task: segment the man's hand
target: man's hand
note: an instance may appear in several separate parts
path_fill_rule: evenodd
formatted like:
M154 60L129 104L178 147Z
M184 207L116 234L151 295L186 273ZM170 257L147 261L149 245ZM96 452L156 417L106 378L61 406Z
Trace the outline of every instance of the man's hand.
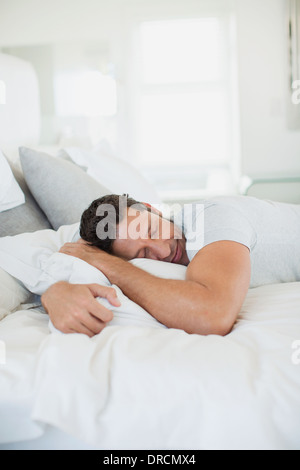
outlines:
M90 337L100 333L113 318L113 313L98 302L96 297L106 298L115 308L120 306L115 289L111 287L101 286L97 284L80 285L70 284L66 282L60 282L50 287L42 296L42 304L47 312L55 328L64 333L80 333L85 334Z
M67 243L63 245L59 251L60 252L71 256L76 257L84 261L93 266L97 265L96 264L96 260L99 260L100 256L101 256L105 259L112 256L96 247L90 245L85 242L81 239L77 242L73 243Z
M117 270L121 262L122 266L124 263L128 264L127 261L122 260L119 258L102 250L97 247L91 246L81 239L74 243L65 243L58 252L78 258L84 261L102 272L110 280L111 270L115 265Z

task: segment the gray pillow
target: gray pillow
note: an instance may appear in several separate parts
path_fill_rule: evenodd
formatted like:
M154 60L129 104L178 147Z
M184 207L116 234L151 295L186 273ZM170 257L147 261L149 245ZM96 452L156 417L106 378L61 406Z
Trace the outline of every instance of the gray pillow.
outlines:
M40 230L52 228L46 216L37 204L32 196L21 172L17 169L10 165L15 178L22 190L25 196L25 203L15 208L0 213L0 237L12 236L27 232L34 232Z
M56 230L63 225L68 225L79 222L83 211L90 205L92 201L111 192L87 174L75 164L63 159L56 158L40 152L24 147L20 147L19 151L21 163L25 179L36 201L47 217L54 229Z

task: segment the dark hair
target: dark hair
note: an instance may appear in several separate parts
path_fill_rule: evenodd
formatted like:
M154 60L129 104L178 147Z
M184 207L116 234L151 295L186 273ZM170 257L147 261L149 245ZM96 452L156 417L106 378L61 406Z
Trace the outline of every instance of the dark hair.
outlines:
M95 246L111 254L113 242L116 238L116 231L117 225L124 219L124 210L136 204L139 210L150 210L146 205L132 198L127 194L120 195L112 194L94 200L88 208L82 214L80 225L80 235L82 239L92 246ZM99 234L99 225L103 222L101 228L107 227L107 230L102 231L101 237Z

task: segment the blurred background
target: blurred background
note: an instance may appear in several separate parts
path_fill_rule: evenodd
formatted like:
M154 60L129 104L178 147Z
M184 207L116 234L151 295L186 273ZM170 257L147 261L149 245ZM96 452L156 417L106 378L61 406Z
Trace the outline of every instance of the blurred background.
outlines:
M182 202L222 194L249 194L300 203L300 105L291 102L292 81L299 79L300 25L298 21L300 9L299 0L14 0L0 0L0 51L22 58L32 63L38 75L42 121L40 136L41 145L92 147L103 141L115 155L136 167L155 186L163 201Z

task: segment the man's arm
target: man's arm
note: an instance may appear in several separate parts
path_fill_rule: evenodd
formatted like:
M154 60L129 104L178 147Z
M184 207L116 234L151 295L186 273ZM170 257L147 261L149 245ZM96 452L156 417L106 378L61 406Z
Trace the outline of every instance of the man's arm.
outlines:
M127 296L142 307L160 322L168 327L181 329L189 333L195 333L205 335L211 334L226 335L231 331L244 300L249 287L251 270L249 249L238 243L227 241L220 241L207 246L200 251L187 268L186 281L161 279L146 272L121 259L96 249L79 244L68 244L63 248L63 252L83 259L102 271L108 278L112 284L118 285Z

